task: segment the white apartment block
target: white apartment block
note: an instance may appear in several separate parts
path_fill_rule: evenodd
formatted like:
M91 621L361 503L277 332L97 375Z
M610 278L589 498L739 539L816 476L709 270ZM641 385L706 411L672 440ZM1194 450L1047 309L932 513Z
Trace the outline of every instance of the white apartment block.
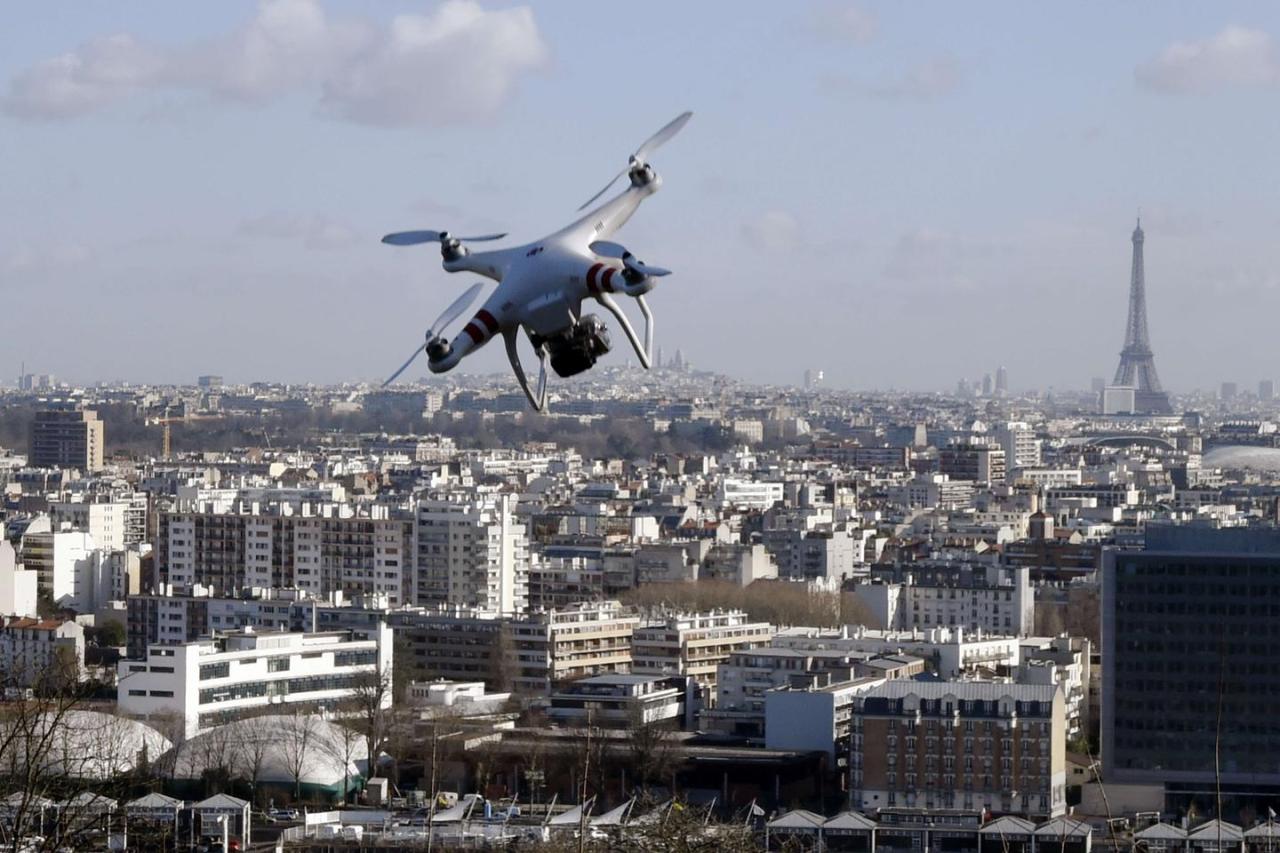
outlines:
M1005 454L1007 469L1035 468L1041 465L1041 442L1030 425L1025 422L1010 421L997 425L992 431L992 437L999 443Z
M416 532L415 603L424 606L449 605L507 615L523 613L528 607L529 545L525 527L516 517L517 496L509 492L450 496L420 501L416 514Z
M291 713L294 709L327 712L369 690L381 677L390 678L392 663L392 630L383 623L373 639L358 639L350 632L260 634L252 631L229 633L212 639L173 645L150 645L143 658L122 660L118 666L117 700L120 713L138 719L181 720L187 738L213 726L254 713ZM382 707L389 708L393 698L388 688L382 698Z
M26 533L22 538L22 559L26 569L36 572L39 591L44 593L61 606L84 612L92 609L94 582L98 545L90 534L80 531Z
M278 504L236 503L230 511L220 512L207 505L201 511L166 513L161 516L156 558L159 579L181 593L201 584L224 596L255 588L299 588L321 598L335 592L385 595L394 606L409 603L413 555L413 522L408 518L393 517L386 506L372 505L358 514L350 504Z
M976 565L972 566L926 565L899 566L891 578L878 578L872 582L857 585L853 590L858 600L868 607L876 620L876 626L889 630L925 630L937 627L959 628L999 635L1025 636L1031 633L1034 622L1034 593L1030 583L1029 569Z
M74 621L46 620L22 617L0 617L0 687L28 688L38 684L42 678L56 678L73 673L77 680L82 677L85 648L84 629Z
M37 572L17 567L15 548L3 536L3 524L0 524L0 615L37 616Z
M98 546L106 550L123 550L126 545L126 515L131 505L125 502L99 501L58 501L50 503L50 513L53 527L56 531L64 524L73 529L90 534Z
M715 692L717 668L735 651L767 645L775 630L769 623L751 622L744 611L715 611L706 613L670 615L663 623L636 627L632 639L632 673L659 676L677 675L691 677L707 690Z
M547 694L553 687L573 679L605 673L630 673L632 663L632 637L641 620L614 601L600 602L586 602L570 608L536 612L506 625L508 659L512 673L512 685L517 692Z

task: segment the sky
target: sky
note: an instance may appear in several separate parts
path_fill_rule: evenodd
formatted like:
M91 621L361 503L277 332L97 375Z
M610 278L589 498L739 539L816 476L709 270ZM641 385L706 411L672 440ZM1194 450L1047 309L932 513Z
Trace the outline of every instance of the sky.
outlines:
M522 243L562 227L647 136L686 108L695 117L652 161L665 183L617 236L644 260L675 270L651 296L659 345L701 367L760 382L796 383L810 367L843 389L944 389L1007 365L1012 389L1079 388L1114 372L1123 338L1134 218L1143 216L1151 339L1163 383L1174 392L1280 377L1280 165L1280 6L1273 3L648 2L644 3L274 0L193 4L140 0L128 4L28 3L9 9L0 41L0 374L51 373L71 381L191 382L204 372L240 381L340 382L384 377L403 361L430 322L471 280L441 271L435 250L381 246L380 235L401 229L505 230ZM492 345L465 364L476 373L504 369L502 347ZM624 364L628 353L620 333L608 361Z

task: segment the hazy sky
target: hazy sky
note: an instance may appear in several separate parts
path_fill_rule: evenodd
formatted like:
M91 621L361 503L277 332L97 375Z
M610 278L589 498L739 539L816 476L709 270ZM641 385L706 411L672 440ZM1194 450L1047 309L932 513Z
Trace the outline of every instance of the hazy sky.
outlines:
M644 259L676 270L651 297L664 350L736 376L795 382L806 367L821 367L839 387L946 388L1006 363L1012 387L1078 387L1114 371L1123 333L1133 216L1143 210L1152 341L1163 382L1173 391L1280 376L1280 7L1273 3L689 3L319 2L152 3L24 3L7 10L0 48L0 375L27 368L79 380L193 381L198 372L221 372L229 378L331 381L385 376L401 362L433 317L471 281L441 272L436 252L380 246L383 232L412 228L505 229L522 242L562 226L643 139L684 108L696 116L654 160L666 183L619 236ZM504 365L501 346L491 346L469 366L488 371Z

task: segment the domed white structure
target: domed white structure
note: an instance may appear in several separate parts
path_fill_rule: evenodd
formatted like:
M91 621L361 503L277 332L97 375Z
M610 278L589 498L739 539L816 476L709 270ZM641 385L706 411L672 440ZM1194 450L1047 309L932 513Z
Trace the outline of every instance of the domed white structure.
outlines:
M129 773L145 763L153 763L172 748L171 742L156 730L138 721L90 710L69 710L64 712L47 711L30 721L0 720L0 727L6 727L5 740L14 726L13 743L0 758L0 765L6 773L37 763L46 772L81 780L105 780Z
M1208 468L1237 469L1249 469L1268 472L1280 471L1280 448L1274 448L1244 445L1218 446L1202 456L1202 466Z
M363 735L317 716L299 715L275 715L238 720L205 731L178 746L171 757L173 779L197 781L210 772L224 771L229 778L254 784L293 789L296 785L309 793L337 797L354 788L363 780L367 763L367 746Z

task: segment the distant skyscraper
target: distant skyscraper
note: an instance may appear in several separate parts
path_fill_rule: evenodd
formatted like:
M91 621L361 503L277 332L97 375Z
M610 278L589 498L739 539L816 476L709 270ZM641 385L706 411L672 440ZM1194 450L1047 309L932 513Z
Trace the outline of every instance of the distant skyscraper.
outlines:
M1220 398L1222 402L1231 402L1236 398L1238 391L1238 385L1234 382L1222 382L1220 389Z
M824 379L824 372L820 370L807 369L804 374L804 384L805 388L815 388L820 386Z
M995 384L995 390L998 395L1002 396L1008 394L1008 375L1006 367L1002 366L997 369Z
M1258 396L1261 401L1268 402L1273 401L1275 394L1274 384L1273 380L1261 380L1258 384Z
M984 374L982 381L982 396L989 397L993 395L994 387L994 381L991 373Z
M37 411L32 427L29 461L33 467L74 468L87 473L103 468L104 430L96 411L72 408Z
M1165 414L1173 412L1168 396L1162 389L1154 363L1149 337L1145 293L1144 252L1144 235L1139 221L1132 235L1133 248L1129 302L1124 346L1120 355L1120 360L1112 385L1135 388L1135 410L1142 413Z

